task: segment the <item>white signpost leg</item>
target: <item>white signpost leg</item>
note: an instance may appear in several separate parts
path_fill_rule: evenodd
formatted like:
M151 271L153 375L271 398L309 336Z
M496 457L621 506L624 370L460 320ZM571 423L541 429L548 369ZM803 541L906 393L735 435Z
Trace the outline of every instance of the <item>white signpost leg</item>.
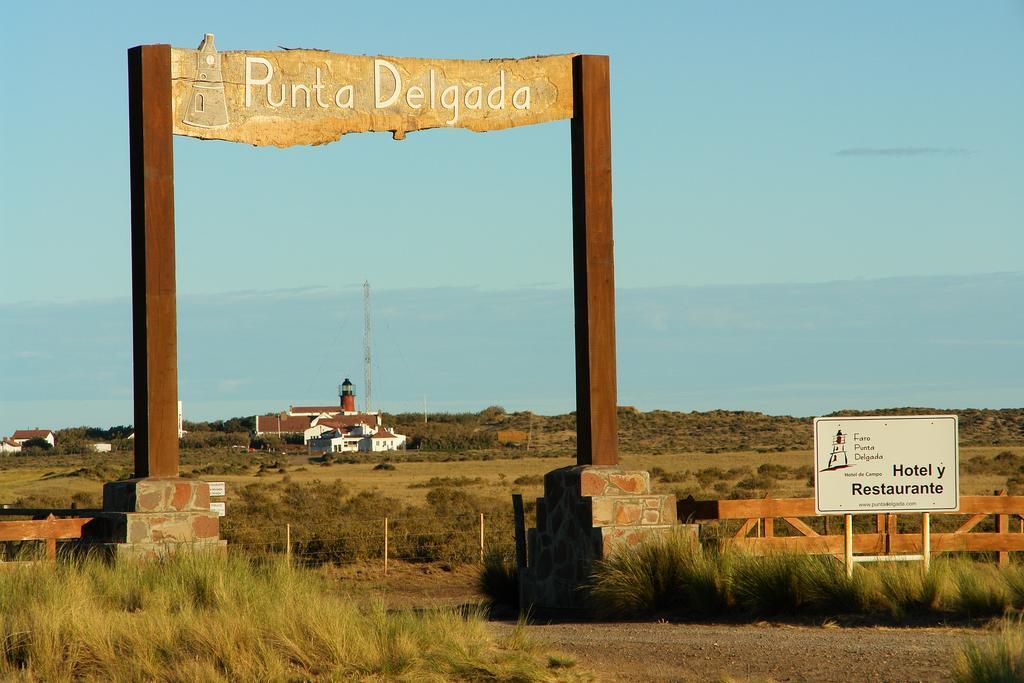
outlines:
M846 573L848 577L852 577L854 563L853 554L853 541L852 514L844 514L844 554Z
M924 511L923 515L922 526L922 556L925 572L929 571L930 565L930 513Z

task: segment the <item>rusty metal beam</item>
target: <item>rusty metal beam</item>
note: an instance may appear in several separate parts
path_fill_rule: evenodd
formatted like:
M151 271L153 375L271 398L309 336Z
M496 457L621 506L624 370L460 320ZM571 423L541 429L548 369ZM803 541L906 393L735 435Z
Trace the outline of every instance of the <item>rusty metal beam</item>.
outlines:
M617 410L611 182L611 142L609 60L607 56L580 55L573 58L574 114L571 123L572 160L574 281L577 401L577 465L618 465L617 444Z
M135 466L135 477L178 476L176 309L171 82L170 45L148 45L131 48L128 53L131 205L131 246L132 258Z

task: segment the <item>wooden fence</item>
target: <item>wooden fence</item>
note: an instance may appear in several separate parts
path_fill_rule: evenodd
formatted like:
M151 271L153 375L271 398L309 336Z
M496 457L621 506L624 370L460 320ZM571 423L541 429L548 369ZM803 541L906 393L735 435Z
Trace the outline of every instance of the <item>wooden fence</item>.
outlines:
M845 541L841 516L833 534L828 533L828 521L826 517L825 533L819 533L800 518L816 517L813 498L775 499L766 497L761 499L695 501L691 498L676 502L680 521L700 522L724 520L743 520L740 527L727 542L757 553L779 550L798 551L815 554L831 554L843 558ZM961 496L959 513L932 513L932 518L954 515L969 517L951 532L931 533L931 553L948 552L997 552L1000 564L1007 563L1009 551L1024 551L1024 533L1010 531L1010 516L1024 519L1024 496L1008 496L1004 491L992 496ZM899 533L897 529L897 513L876 513L873 532L856 532L853 536L853 552L874 555L895 555L922 552L923 541L921 532ZM988 517L995 517L995 532L979 532L974 529ZM781 520L796 534L776 535L775 520ZM916 513L899 513L904 519Z
M46 559L51 560L56 560L56 540L73 539L79 539L83 537L83 530L89 523L93 522L93 518L85 517L59 519L50 514L45 519L10 521L0 522L0 542L25 541L44 541L46 550Z

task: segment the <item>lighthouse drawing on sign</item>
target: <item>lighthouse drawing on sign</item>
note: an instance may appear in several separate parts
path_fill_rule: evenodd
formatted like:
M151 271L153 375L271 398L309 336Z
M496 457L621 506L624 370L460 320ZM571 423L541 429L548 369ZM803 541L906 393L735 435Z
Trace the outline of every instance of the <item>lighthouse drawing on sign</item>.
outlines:
M192 94L184 116L182 120L184 124L202 128L221 128L228 125L228 117L221 66L221 58L214 46L214 34L206 34L197 50L197 67L196 76L193 82Z
M846 438L840 428L836 433L832 440L832 448L830 458L826 469L831 469L848 466L848 457L845 448ZM839 464L838 460L841 455L843 459L842 464Z

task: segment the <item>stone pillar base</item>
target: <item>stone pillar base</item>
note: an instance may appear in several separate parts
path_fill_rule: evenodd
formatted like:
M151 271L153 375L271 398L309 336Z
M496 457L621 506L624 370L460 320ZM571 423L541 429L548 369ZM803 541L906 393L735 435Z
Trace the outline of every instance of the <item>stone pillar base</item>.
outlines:
M544 480L544 497L537 500L537 527L528 530L527 543L528 565L521 574L521 605L525 608L532 606L547 608L582 608L580 588L590 576L593 563L624 547L635 545L648 535L668 532L676 523L676 504L674 496L651 493L649 472L623 469L616 466L571 466L546 473Z
M219 515L209 508L210 500L208 483L201 481L177 478L141 478L105 483L103 494L103 512L96 516L105 521L105 546L117 557L157 557L182 549L223 551L227 543L219 539Z

